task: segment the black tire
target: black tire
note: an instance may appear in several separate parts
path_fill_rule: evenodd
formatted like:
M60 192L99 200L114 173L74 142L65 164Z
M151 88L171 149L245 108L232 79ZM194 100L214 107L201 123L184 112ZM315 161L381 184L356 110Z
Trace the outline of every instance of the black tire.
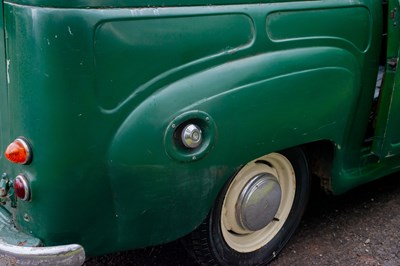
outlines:
M201 265L265 265L276 257L292 236L299 224L307 204L310 190L310 175L305 154L300 148L295 148L279 152L279 154L284 156L290 163L294 171L295 177L291 176L290 178L295 179L296 186L290 191L295 191L293 200L293 192L291 192L290 200L292 204L287 211L287 217L269 238L261 247L254 248L248 252L239 251L232 248L232 244L228 244L223 234L222 211L227 192L233 181L239 175L235 175L227 184L221 192L214 206L209 215L203 223L185 239L185 243L188 244L192 254ZM258 159L252 162L259 162Z

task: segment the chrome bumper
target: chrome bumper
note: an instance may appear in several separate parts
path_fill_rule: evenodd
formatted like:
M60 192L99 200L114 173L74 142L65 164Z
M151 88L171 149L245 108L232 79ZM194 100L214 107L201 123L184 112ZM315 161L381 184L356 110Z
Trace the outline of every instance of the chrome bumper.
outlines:
M10 215L1 205L0 208L0 266L17 266L24 265L29 266L38 265L55 266L59 265L78 266L82 265L85 260L85 252L83 247L77 244L73 244L47 247L41 247L41 243L40 239L34 237L26 234L16 229L12 222Z
M20 246L12 245L2 242L0 242L0 265L8 266L23 265L43 265L54 266L58 265L79 266L83 264L85 260L85 253L83 247L79 245L75 244L58 246L50 247L24 247Z

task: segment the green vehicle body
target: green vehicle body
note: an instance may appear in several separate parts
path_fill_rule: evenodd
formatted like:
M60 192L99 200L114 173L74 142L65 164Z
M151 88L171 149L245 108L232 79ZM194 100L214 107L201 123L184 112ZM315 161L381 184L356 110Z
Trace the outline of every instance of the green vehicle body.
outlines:
M397 70L400 35L398 1L389 1L389 11L383 11L381 0L315 0L311 1L289 0L200 0L182 1L138 0L104 1L72 0L13 0L3 2L0 63L0 146L3 152L15 138L22 136L29 140L33 153L32 163L25 165L13 164L0 154L0 170L10 182L21 173L28 179L31 191L31 201L22 201L10 196L1 212L6 216L10 214L17 229L38 239L46 246L74 243L82 245L89 256L165 243L184 236L194 230L207 216L221 190L231 177L246 163L265 154L293 147L304 147L313 159L312 170L321 176L322 186L335 194L344 193L354 187L394 172L400 167L400 120L398 88L400 74ZM202 126L204 139L199 149L185 149L177 145L174 129L185 121L192 121ZM379 106L374 109L374 96L379 64L385 68L384 81L379 98ZM387 27L387 43L381 35ZM372 123L374 129L369 138L368 133Z

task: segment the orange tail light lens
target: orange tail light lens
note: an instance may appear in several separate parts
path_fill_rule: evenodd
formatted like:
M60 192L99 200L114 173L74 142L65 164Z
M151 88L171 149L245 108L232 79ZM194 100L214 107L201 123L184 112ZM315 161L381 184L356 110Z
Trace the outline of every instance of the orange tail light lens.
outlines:
M11 162L19 164L28 164L31 160L32 154L31 149L27 141L21 138L18 138L12 142L7 148L5 152L5 155L7 159Z

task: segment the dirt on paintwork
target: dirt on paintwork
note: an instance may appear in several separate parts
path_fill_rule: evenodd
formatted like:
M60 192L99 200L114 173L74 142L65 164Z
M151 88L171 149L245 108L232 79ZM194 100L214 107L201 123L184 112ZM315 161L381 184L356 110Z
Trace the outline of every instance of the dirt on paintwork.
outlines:
M317 189L313 190L308 208L301 224L297 232L279 256L270 264L271 266L294 265L376 265L395 266L400 265L400 174L395 174L356 189L337 197L325 195ZM128 252L122 252L106 256L89 259L84 266L111 265L150 265L177 266L196 265L179 241L177 241L166 245Z

